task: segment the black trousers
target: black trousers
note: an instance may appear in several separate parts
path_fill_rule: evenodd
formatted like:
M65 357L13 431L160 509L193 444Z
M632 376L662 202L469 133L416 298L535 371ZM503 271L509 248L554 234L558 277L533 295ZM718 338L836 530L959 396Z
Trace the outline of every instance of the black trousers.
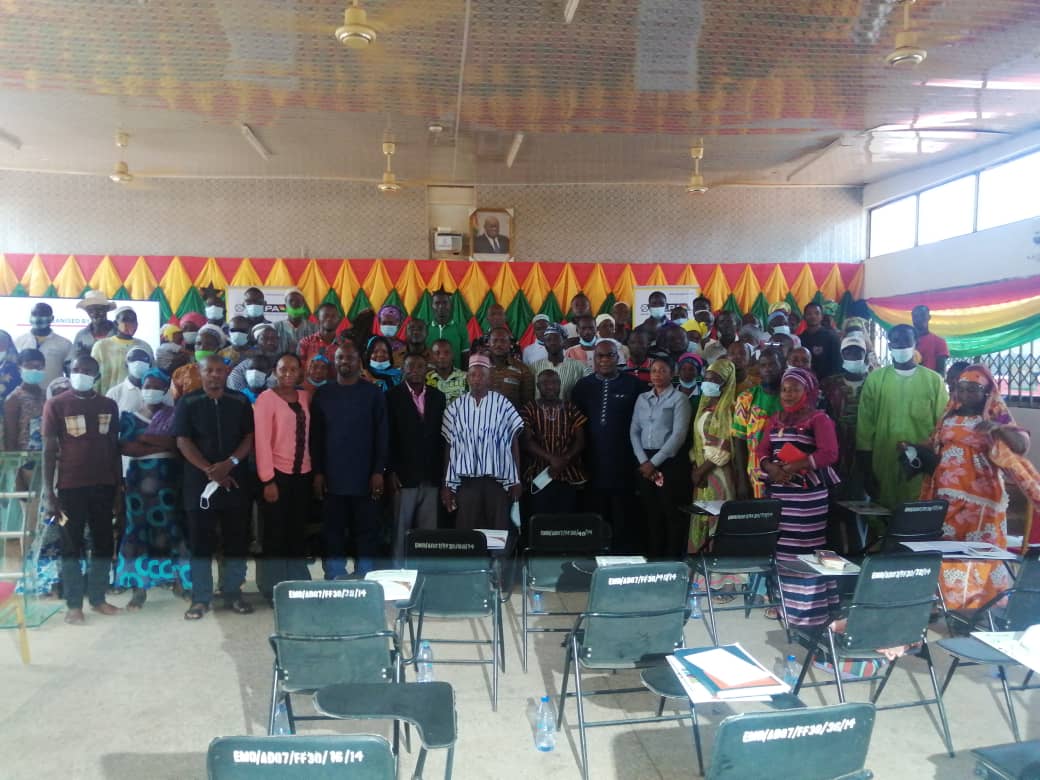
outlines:
M467 530L482 528L501 530L508 530L512 527L509 518L509 514L512 503L509 494L499 481L491 477L464 477L456 494L457 511L456 528Z
M225 506L187 510L187 516L191 559L192 599L194 603L210 604L213 592L212 558L216 548L218 526L223 550L222 587L224 599L229 602L239 598L245 578L249 541L251 505L246 503L233 503Z
M325 548L324 568L325 579L331 580L346 574L347 537L349 532L357 556L355 574L363 575L376 567L376 560L381 548L380 527L380 504L367 495L355 496L329 494L325 496L322 519Z
M274 482L278 490L278 501L272 504L264 500L262 488L257 499L262 520L262 556L258 563L258 584L260 592L267 598L272 597L274 586L280 582L311 579L306 561L307 553L306 528L311 507L312 493L311 474L293 475L275 471Z
M634 487L627 485L622 488L603 488L588 484L584 487L581 503L583 511L599 514L610 527L612 532L611 551L615 554L630 555L643 553L644 544L638 519L642 514L642 508L636 495Z
M84 577L80 562L85 556L85 531L89 527L92 540L92 551L86 581L87 596L91 605L97 606L105 601L114 548L113 523L113 506L115 495L115 485L100 485L75 488L58 489L59 503L68 520L60 528L63 592L68 609L82 609L84 597Z
M640 476L638 490L644 511L645 547L644 555L651 560L676 560L684 556L689 532L689 516L677 508L681 505L689 505L692 495L689 460L684 453L665 460L658 468L665 481L660 487ZM652 458L656 451L647 451L647 456Z

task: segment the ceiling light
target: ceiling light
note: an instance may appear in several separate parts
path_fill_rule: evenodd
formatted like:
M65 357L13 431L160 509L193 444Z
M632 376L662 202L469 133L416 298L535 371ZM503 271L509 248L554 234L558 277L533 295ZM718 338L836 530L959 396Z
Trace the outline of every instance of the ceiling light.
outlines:
M359 6L359 0L353 0L352 5L347 8L344 15L344 24L335 30L335 38L346 47L357 49L364 49L374 42L377 36L376 30L367 24L367 13Z
M574 17L580 2L580 0L565 0L563 13L564 15L564 20L565 24L570 24Z
M260 139L256 135L252 129L248 124L242 123L239 125L241 134L257 153L261 157L266 161L270 159L272 153Z
M890 67L914 67L921 64L927 58L927 51L917 45L918 41L917 33L910 29L910 6L917 0L901 0L904 8L904 16L903 29L897 32L895 39L896 48L885 56L884 62Z
M707 192L708 188L699 169L700 162L704 155L704 150L703 139L701 139L698 144L690 148L690 155L694 162L694 171L687 186L687 192L693 194L703 194Z
M380 191L386 193L396 193L401 191L402 187L397 181L396 177L391 168L391 160L396 148L395 143L384 141L382 145L382 151L386 158L386 169L382 176L382 181L376 186Z
M113 182L122 184L132 182L134 177L130 174L127 163L123 161L118 161L115 166L112 173L109 175L109 179Z
M436 135L441 134L444 130L444 126L439 123L431 123L427 128L429 133Z
M516 132L511 145L506 157L506 164L507 168L512 168L525 136L523 132Z

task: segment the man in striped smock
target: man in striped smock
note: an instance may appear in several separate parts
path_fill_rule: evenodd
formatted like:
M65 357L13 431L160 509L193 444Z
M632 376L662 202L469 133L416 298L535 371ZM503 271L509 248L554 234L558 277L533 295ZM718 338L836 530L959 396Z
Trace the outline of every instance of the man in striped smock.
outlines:
M783 374L780 391L782 409L767 420L756 454L761 471L765 473L767 497L781 501L782 517L776 555L777 561L794 560L797 555L810 553L825 546L830 488L839 482L832 466L837 462L838 448L834 422L816 407L820 389L815 376L810 370L792 367ZM827 623L838 604L837 588L833 578L783 572L780 577L789 622L793 626L814 626Z
M522 492L519 477L519 455L518 436L523 427L523 421L510 401L502 395L491 390L491 363L487 356L474 354L470 357L467 375L469 392L452 402L444 413L442 432L449 449L444 485L440 498L449 512L458 509L456 527L460 529L489 528L508 530L510 503L519 500Z

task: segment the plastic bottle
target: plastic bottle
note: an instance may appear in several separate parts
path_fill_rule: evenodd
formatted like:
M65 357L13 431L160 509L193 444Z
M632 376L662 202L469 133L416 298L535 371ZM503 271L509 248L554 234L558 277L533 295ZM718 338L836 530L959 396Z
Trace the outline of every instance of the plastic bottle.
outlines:
M416 681L422 683L434 681L433 664L433 652L429 642L426 639L421 642L417 657L417 668Z
M688 607L690 612L689 619L702 619L702 613L699 606L699 598L695 595L691 595L688 600Z
M784 666L783 681L793 688L797 682L800 672L800 668L795 655L791 654L786 657Z
M280 736L285 735L289 735L292 733L290 728L286 704L284 698L279 700L275 710L273 729L273 733Z
M542 696L538 707L535 734L535 747L542 752L549 752L555 749L555 713L548 696Z
M531 614L544 614L545 612L543 594L539 591L533 591L531 595L530 604L530 610Z

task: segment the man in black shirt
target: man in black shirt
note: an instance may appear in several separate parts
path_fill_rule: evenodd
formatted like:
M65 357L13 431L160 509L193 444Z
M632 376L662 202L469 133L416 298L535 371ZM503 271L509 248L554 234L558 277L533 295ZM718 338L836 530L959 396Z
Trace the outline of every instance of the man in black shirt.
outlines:
M841 372L842 366L840 339L835 331L822 326L823 314L819 304L810 301L805 307L803 312L806 329L800 336L801 344L810 351L812 370L820 381L828 377Z
M186 462L184 477L183 499L187 515L189 543L191 554L192 604L185 614L186 620L198 620L208 612L213 591L212 561L218 524L221 532L224 556L222 591L226 606L237 614L249 614L254 610L242 597L241 589L245 578L249 536L250 502L246 489L247 475L243 463L252 449L254 427L251 403L246 397L225 387L228 370L222 358L211 354L199 364L202 388L181 398L175 410L173 430L180 451Z

